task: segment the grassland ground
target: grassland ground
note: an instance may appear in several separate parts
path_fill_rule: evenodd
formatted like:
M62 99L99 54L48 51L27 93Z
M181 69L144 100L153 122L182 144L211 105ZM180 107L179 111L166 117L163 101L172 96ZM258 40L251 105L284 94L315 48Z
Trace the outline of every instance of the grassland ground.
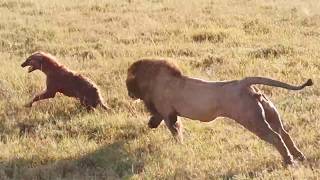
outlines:
M319 132L320 102L320 3L316 0L280 0L276 1L258 0L199 0L195 1L165 0L67 0L0 0L0 179L251 179L320 179L320 136ZM286 128L297 144L307 157L307 161L300 163L295 167L283 167L279 153L271 146L261 140L230 119L220 118L210 123L202 123L183 118L185 140L184 144L177 144L163 124L158 129L152 130L147 128L148 114L141 103L133 102L127 95L125 86L126 70L131 63L143 57L159 57L171 59L188 75L209 80L219 80L240 79L246 76L265 76L298 85L308 78L312 78L316 85L302 91L294 92L276 88L260 87L272 100L279 110ZM21 62L35 50L41 50L52 53L66 66L92 79L101 89L104 98L114 112L107 113L99 109L93 113L87 113L80 103L74 99L59 95L53 99L37 103L31 109L22 107L30 98L45 87L45 76L40 72L28 73L20 67Z

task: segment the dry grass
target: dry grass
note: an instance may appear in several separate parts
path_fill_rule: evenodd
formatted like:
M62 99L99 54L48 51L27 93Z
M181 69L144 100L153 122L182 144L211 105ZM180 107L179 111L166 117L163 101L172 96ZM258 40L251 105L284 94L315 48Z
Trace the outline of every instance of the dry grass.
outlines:
M319 73L320 45L320 3L316 0L282 0L276 1L258 0L254 1L240 0L203 0L183 2L179 0L93 0L89 1L75 0L38 1L34 0L1 0L0 8L0 179L250 179L317 179L320 175L320 137L319 133L320 101ZM148 130L147 125L148 115L141 104L136 104L127 97L124 81L129 64L142 57L166 57L174 59L186 75L213 80L239 79L245 76L266 76L292 83L300 83L308 78L312 78L316 85L300 92L290 92L275 88L261 87L272 99L280 111L286 127L308 160L295 167L286 168L282 166L280 156L274 148L260 140L239 125L230 120L221 118L211 123L204 123L183 119L185 130L185 141L183 145L176 144L166 128L162 125L157 130ZM20 63L35 50L44 50L57 56L63 64L89 77L99 85L106 102L115 109L113 113L108 114L101 110L94 113L87 113L76 100L62 96L51 100L38 103L31 109L27 109L22 106L33 95L44 87L44 75L39 72L28 74L20 67Z

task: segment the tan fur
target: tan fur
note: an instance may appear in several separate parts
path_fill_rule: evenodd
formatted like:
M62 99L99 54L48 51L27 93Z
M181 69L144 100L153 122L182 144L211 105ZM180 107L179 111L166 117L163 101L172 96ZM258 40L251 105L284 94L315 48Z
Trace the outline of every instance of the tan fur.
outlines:
M163 120L173 135L182 140L182 124L178 121L177 116L185 117L206 122L212 121L218 117L227 117L233 119L255 134L262 139L274 145L278 150L286 163L290 164L293 162L292 155L296 158L303 160L304 156L296 146L289 135L284 129L278 113L273 103L255 87L250 86L254 84L262 84L296 90L312 85L311 79L301 86L295 86L271 79L260 77L249 77L242 80L226 81L220 82L206 81L185 76L181 72L177 67L163 60L151 60L147 59L141 60L134 63L129 67L126 82L129 97L138 98L142 100L152 115L148 124L150 128L156 128Z

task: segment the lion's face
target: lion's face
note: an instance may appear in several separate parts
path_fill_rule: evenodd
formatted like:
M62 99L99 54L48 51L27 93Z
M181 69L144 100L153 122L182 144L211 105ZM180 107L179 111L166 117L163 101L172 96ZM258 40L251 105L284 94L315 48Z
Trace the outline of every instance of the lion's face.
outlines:
M137 83L135 77L130 73L128 73L128 76L126 80L126 84L128 93L128 96L133 99L137 99L141 98L141 94Z
M145 60L140 60L133 63L128 69L126 83L128 94L131 98L145 100L150 97L153 91L154 87L157 82L158 77L162 78L173 77L180 77L182 76L180 70L174 65L163 60L153 60L143 59ZM159 74L162 73L162 75Z

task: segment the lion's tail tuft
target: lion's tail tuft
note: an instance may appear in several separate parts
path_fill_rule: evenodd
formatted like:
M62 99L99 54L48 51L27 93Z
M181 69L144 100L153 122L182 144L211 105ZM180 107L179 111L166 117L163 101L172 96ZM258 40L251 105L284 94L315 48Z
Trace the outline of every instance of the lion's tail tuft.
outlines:
M261 84L270 86L279 87L291 90L300 90L306 87L307 86L311 86L313 85L313 81L310 79L309 79L303 84L299 86L291 85L280 81L267 78L261 77L248 77L242 80L245 86L248 86L256 84Z

